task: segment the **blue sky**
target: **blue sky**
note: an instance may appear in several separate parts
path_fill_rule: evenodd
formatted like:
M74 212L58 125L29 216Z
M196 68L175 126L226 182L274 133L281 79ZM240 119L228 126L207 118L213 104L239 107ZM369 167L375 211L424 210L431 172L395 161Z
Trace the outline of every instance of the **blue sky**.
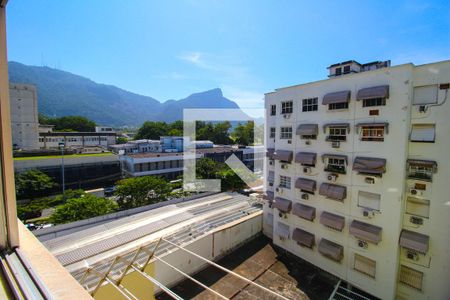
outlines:
M47 65L87 77L97 82L112 84L130 91L154 97L161 101L184 98L189 94L218 87L222 88L225 96L248 108L262 106L263 94L279 87L327 78L326 67L332 63L353 59L363 62L391 59L393 64L412 62L418 64L450 58L450 10L448 0L436 1L311 1L200 1L196 0L176 1L62 1L14 0L9 2L7 9L8 51L9 59L31 65Z

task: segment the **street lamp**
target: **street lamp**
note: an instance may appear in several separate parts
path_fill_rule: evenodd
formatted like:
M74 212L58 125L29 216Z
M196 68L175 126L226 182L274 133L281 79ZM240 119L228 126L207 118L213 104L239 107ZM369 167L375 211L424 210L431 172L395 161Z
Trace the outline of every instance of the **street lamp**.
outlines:
M64 141L59 143L59 146L61 150L61 158L62 166L61 164L62 181L62 192L64 195L65 191L65 180L64 163L64 149L65 143Z

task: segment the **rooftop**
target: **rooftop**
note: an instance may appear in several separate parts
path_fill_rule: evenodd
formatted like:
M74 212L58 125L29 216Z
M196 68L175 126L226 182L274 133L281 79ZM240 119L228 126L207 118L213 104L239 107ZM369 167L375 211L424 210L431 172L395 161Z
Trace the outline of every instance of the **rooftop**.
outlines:
M130 154L127 156L134 158L143 158L162 157L179 156L183 156L184 152L153 152L149 153L144 153ZM224 153L242 151L242 149L232 148L234 147L228 146L217 146L219 147L207 148L198 148L196 149L196 153L200 154L215 153Z

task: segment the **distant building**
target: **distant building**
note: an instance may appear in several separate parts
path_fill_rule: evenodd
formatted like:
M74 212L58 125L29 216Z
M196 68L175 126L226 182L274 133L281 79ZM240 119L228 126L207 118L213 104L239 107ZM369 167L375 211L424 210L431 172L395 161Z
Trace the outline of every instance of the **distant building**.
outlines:
M20 149L27 150L39 148L38 143L38 121L37 98L37 94L36 87L32 85L26 84L11 83L9 87L11 119L12 139L13 149Z
M162 152L162 148L161 144L159 140L152 140L142 139L138 140L130 141L124 144L120 144L110 145L109 148L111 151L117 154L130 154L153 152L152 153Z
M104 126L95 126L95 132L100 133L115 133L115 131L112 127Z
M107 149L110 145L114 145L116 142L116 133L108 132L109 133L85 132L55 132L49 131L45 132L39 132L39 149L54 149L60 147L60 143L64 143L64 147L68 148L93 147L101 147Z
M198 159L206 157L218 162L225 162L225 160L233 154L237 156L240 160L243 160L243 150L241 149L230 146L220 147L197 149L195 154L187 154L180 152L143 153L126 155L121 157L123 171L128 176L134 177L150 175L154 175L163 176L169 179L173 179L183 174L183 159Z

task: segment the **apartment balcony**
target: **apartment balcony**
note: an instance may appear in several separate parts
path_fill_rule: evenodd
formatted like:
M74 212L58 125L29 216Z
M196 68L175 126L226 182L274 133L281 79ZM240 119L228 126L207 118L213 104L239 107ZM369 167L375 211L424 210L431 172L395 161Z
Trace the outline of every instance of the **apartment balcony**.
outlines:
M417 172L413 172L415 173L409 173L408 175L408 179L419 180L423 181L432 182L432 175L427 173Z
M346 170L345 166L341 166L329 165L325 167L324 171L327 172L342 174L346 175Z

